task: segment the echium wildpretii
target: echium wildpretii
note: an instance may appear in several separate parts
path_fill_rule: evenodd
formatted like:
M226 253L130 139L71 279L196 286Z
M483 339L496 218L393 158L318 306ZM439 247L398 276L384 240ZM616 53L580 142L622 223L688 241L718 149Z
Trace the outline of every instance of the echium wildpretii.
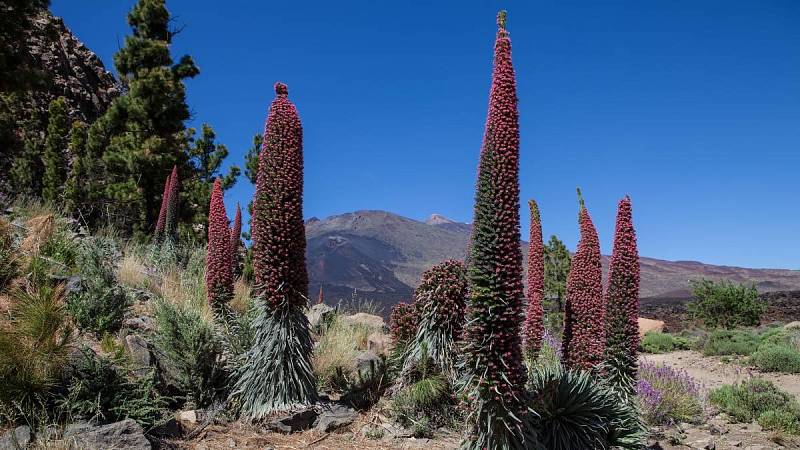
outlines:
M463 361L464 377L462 388L471 409L468 435L462 443L462 448L479 449L536 448L537 442L525 401L526 374L522 359L519 321L522 314L523 283L522 254L520 246L519 185L519 125L515 76L511 58L511 42L505 26L506 14L502 10L498 15L498 28L494 49L494 64L485 132L480 156L468 270L469 292Z
M531 359L536 359L542 344L542 338L544 330L543 311L544 285L544 251L540 213L537 203L533 200L529 200L530 214L530 225L527 282L527 307L522 336L524 355Z
M639 342L639 329L638 325L640 269L636 235L633 225L631 199L627 196L619 201L616 221L615 234L609 272L609 280L605 298L606 308L606 362L630 380L636 380Z
M603 302L601 257L598 236L579 189L578 190L580 209L579 215L580 233L580 240L576 251L572 259L567 284L564 323L563 346L564 363L570 368L589 370L597 369L603 361L605 341L605 306Z
M218 177L214 182L211 195L209 208L205 282L208 302L211 307L218 310L232 298L234 286L232 258L230 240L230 235L220 179Z
M177 168L177 166L174 166L169 179L170 180L169 189L167 196L167 201L164 228L164 234L165 240L175 240L177 237L179 198L179 178Z
M243 245L241 239L242 218L240 205L237 201L235 217L232 225L230 231L231 260L233 269L233 274L235 278L241 275L242 269L243 258L240 251Z
M252 218L253 257L256 301L260 308L258 316L253 323L255 334L254 344L247 356L246 363L239 371L234 393L240 398L242 414L254 419L262 418L272 412L310 404L317 399L315 379L311 365L313 347L308 320L304 313L307 306L308 278L305 260L306 242L302 208L303 190L303 159L302 126L295 106L288 98L288 87L282 83L275 83L276 97L270 106L261 150Z
M159 213L154 233L154 240L159 241L162 237L166 221L167 212L169 200L170 187L171 183L171 175L168 175L165 181Z
M464 315L468 290L468 284L463 263L456 260L447 260L423 272L419 286L414 291L414 306L418 320L416 331L405 354L405 363L408 368L424 357L430 357L446 375L453 375L457 351L457 342L460 340L464 323Z

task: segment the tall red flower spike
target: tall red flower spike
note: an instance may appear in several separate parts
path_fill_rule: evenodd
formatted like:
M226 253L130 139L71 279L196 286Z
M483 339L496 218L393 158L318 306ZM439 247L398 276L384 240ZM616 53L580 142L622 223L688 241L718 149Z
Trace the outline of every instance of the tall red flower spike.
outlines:
M232 255L236 255L238 251L241 240L241 232L242 224L241 207L237 201L235 217L232 226L230 230L230 243L231 247Z
M538 205L533 199L529 203L531 217L530 224L527 287L527 308L525 321L523 327L523 351L530 359L535 359L540 351L544 329L543 320L544 276L544 252L541 220Z
M165 181L161 204L158 218L154 234L156 239L160 239L162 233L163 233L165 225L167 212L167 208L169 200L169 191L171 183L171 175L168 175Z
M167 237L173 239L177 237L178 214L179 196L179 179L177 170L177 166L174 166L170 178L170 182L168 196L164 229L164 232Z
M639 341L639 330L638 326L640 267L636 235L632 221L631 199L627 196L619 201L616 222L615 235L609 273L609 282L606 294L606 347L607 361L635 380L637 375L637 365Z
M505 27L505 10L498 13L498 28L494 50L494 64L487 120L479 164L468 272L470 297L468 303L468 316L464 334L465 342L464 353L465 365L470 371L464 393L476 411L469 419L471 432L461 448L515 448L527 446L533 429L527 425L529 419L524 399L527 378L523 362L519 329L522 315L523 281L522 252L520 247L519 184L519 125L515 76L511 56L511 42Z
M208 303L214 307L227 303L233 295L234 285L230 236L221 183L218 177L214 182L210 201L208 221L208 237L206 261L206 271L205 278Z
M266 125L264 142L260 155L252 225L254 275L258 293L271 309L285 301L304 308L307 304L308 278L305 261L306 241L302 207L303 183L302 127L295 107L288 99L288 87L282 83L275 83L276 97L270 107Z
M288 87L282 83L275 83L276 97L270 106L260 156L252 218L254 291L260 302L257 316L253 322L255 337L245 363L238 372L234 392L239 398L241 414L254 420L263 418L275 411L294 409L314 403L318 398L311 359L314 347L305 310L308 305L308 275L305 261L306 241L302 207L303 193L303 160L302 127L296 108L288 99Z
M320 285L319 291L318 293L317 304L324 304L324 294L322 285Z
M579 219L581 235L577 250L573 257L567 282L563 342L563 358L567 367L589 370L595 369L603 361L605 342L605 306L603 302L601 256L597 233L581 195L580 189L578 189L580 208Z

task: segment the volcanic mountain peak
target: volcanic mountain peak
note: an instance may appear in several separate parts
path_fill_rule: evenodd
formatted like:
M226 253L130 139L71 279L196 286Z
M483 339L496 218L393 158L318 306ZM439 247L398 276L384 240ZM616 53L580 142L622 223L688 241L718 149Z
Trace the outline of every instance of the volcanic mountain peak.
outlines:
M308 261L312 292L317 292L321 283L333 297L349 298L354 289L367 293L367 297L389 305L399 300L407 300L418 283L422 272L435 264L447 259L464 259L471 233L471 225L457 222L437 214L422 222L385 211L373 210L362 210L333 216L318 220L307 220L306 227L308 246ZM745 283L755 283L760 291L800 290L800 271L777 269L753 269L712 265L693 261L670 261L641 257L641 297L659 297L688 296L689 280L704 278L725 279ZM603 267L607 270L609 257L603 256ZM523 253L527 255L527 246L523 244Z
M452 224L456 222L440 214L434 213L425 221L426 224L431 225Z

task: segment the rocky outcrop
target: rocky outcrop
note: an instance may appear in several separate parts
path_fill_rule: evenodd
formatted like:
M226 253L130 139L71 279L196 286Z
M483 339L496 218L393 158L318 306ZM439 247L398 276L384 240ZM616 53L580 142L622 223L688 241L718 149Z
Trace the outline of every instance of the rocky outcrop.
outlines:
M70 115L74 119L92 122L106 110L114 98L120 95L121 89L114 77L105 67L100 58L72 33L61 18L53 16L49 11L44 11L32 20L32 27L28 32L28 57L31 65L39 69L46 77L45 88L33 92L32 99L35 108L46 113L49 102L60 96L66 97Z

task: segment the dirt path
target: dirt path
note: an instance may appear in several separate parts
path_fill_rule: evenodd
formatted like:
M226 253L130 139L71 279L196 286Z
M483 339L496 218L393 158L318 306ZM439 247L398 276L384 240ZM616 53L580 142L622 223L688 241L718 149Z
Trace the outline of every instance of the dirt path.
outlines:
M713 389L725 384L729 384L749 378L750 374L772 381L777 386L793 395L800 401L800 374L787 374L763 373L751 368L744 367L734 362L725 363L721 361L720 357L707 357L695 351L679 351L664 354L650 355L642 355L641 359L656 363L662 363L685 371L699 382L707 389Z

